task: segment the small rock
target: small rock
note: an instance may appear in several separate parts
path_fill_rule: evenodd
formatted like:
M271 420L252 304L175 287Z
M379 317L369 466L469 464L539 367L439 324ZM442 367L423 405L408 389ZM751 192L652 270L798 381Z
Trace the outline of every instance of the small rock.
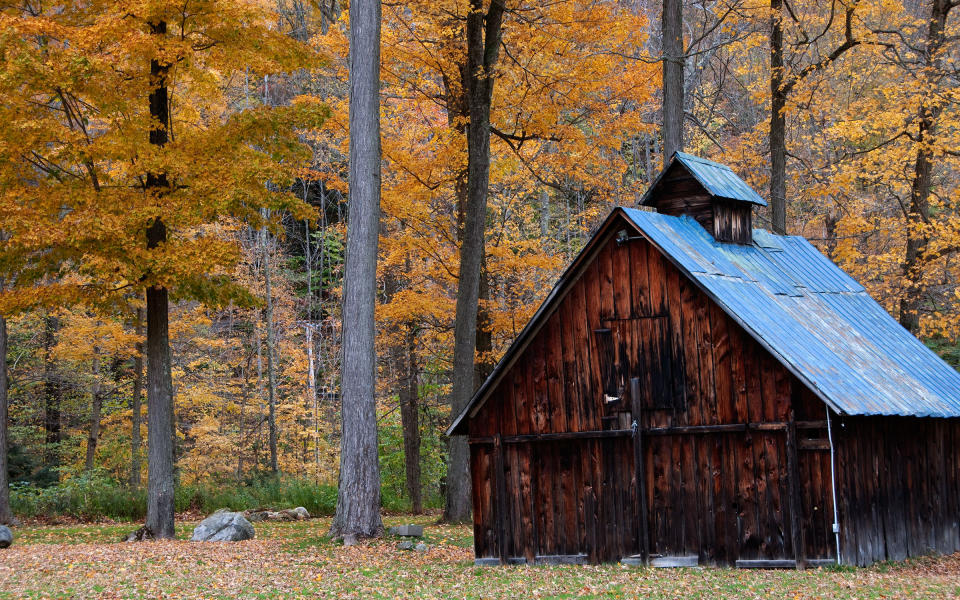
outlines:
M429 548L428 547L425 543L421 542L416 544L414 548L415 551L420 552L427 552Z
M240 513L219 510L212 515L203 520L194 530L191 541L239 541L254 538L255 532L251 523Z
M408 524L389 528L389 533L395 535L409 537L423 537L423 527L419 525Z
M11 529L5 526L0 525L0 549L9 547L13 541L13 535Z
M403 541L398 544L397 549L407 551L414 549L415 545L412 541Z
M251 523L264 521L266 518L266 511L245 511L244 514L245 516Z
M303 520L310 519L311 517L310 513L304 507L300 506L293 509L292 508L292 512L296 515L298 519Z

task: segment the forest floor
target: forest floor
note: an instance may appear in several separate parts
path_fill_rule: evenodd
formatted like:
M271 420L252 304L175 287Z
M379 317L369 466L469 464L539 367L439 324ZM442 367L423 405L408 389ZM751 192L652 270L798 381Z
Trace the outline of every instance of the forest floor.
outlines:
M292 523L257 523L257 539L236 543L193 543L186 541L196 521L178 523L177 541L120 543L119 538L137 527L131 523L18 527L13 547L0 551L0 599L11 598L559 598L948 598L960 598L960 556L918 559L899 564L882 564L866 569L836 568L799 571L749 571L713 568L693 569L649 569L614 565L596 566L478 567L473 564L471 531L466 527L435 526L436 516L420 517L386 517L387 526L411 522L426 524L427 553L397 550L398 538L391 537L348 548L332 543L326 535L331 521L324 518Z

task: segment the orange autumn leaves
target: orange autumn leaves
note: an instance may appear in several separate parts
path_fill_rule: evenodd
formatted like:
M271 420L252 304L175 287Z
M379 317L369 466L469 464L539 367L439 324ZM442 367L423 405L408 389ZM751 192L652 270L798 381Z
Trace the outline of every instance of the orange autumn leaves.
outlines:
M589 0L566 0L547 4L507 3L492 109L491 178L486 243L486 266L489 277L489 299L484 302L497 356L528 319L582 239L595 216L613 204L633 201L634 183L623 179L629 169L622 149L636 134L653 131L653 101L659 68L637 59L647 50L649 23L636 8ZM466 180L466 101L462 85L466 46L463 33L468 2L447 0L440 2L417 1L384 6L382 58L382 132L384 162L382 207L386 217L381 242L381 273L402 279L401 289L379 308L378 317L384 324L418 323L420 352L449 361L461 220L459 208ZM341 29L315 40L333 56L328 75L344 79L346 46ZM332 102L333 116L320 138L344 145L346 103ZM332 185L344 186L337 173L328 173Z

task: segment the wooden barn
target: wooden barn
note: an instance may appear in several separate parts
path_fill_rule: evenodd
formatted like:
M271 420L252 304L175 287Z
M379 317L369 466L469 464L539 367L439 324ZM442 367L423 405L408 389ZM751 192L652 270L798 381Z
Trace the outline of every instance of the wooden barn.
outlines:
M571 265L447 434L469 436L473 489L475 548L478 563L620 561L658 565L720 564L747 567L797 567L834 563L862 565L932 552L960 551L960 375L899 325L854 281L801 237L777 236L751 226L751 209L766 202L724 165L678 153L642 199L647 210L616 208Z

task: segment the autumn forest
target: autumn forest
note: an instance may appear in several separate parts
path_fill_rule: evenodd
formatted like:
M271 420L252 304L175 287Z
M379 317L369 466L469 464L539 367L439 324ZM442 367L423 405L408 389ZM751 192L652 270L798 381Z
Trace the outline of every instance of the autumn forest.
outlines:
M0 521L61 516L145 521L160 538L173 536L173 513L282 504L333 515L334 534L376 535L380 517L341 516L343 471L378 480L374 511L440 512L453 524L471 519L465 444L443 433L613 206L634 206L676 149L728 164L771 204L753 213L754 227L805 237L866 287L888 312L956 367L960 360L960 10L952 0L436 0L377 4L355 12L338 0L96 0L60 2L19 0L0 3L0 345L7 363L0 380L0 409L6 409L6 469L0 461ZM379 48L361 44L364 34L379 36Z

